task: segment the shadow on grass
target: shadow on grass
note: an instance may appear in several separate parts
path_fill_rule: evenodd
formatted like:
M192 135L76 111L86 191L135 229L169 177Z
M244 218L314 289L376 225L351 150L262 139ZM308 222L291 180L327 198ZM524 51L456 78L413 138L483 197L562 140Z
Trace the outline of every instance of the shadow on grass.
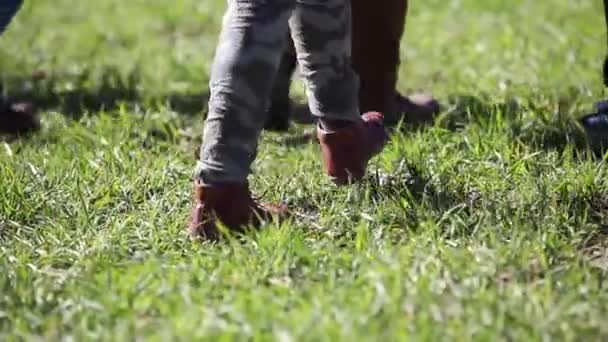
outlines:
M586 225L587 229L581 232L579 237L573 242L576 248L581 254L583 258L590 267L601 270L604 274L608 269L608 191L597 189L590 189L590 190L578 193L570 193L560 204L577 222L578 226L589 222L592 226Z
M589 234L593 237L603 237L608 238L608 192L598 189L591 189L587 191L568 194L565 199L561 200L559 204L565 207L571 217L591 223L597 226L598 230Z
M313 143L318 143L318 139L317 141L314 130L307 130L301 133L293 134L287 133L280 136L275 140L276 144L281 146L288 147L295 147L312 144Z
M476 95L464 94L449 95L444 106L445 112L435 118L434 125L448 130L459 131L472 124L478 124L484 127L502 130L511 135L512 139L541 150L551 150L562 152L569 148L585 153L591 150L596 158L606 152L606 145L589 140L586 134L577 121L573 112L577 105L588 100L580 90L572 89L558 96L547 96L542 93L533 93L524 99L515 97L502 101L493 100L491 95L481 93ZM106 68L94 83L90 72L84 72L75 77L49 75L39 72L24 78L6 81L0 88L10 89L9 95L12 100L33 102L37 108L44 111L54 110L76 120L86 113L93 113L104 110L111 111L122 106L147 109L156 109L162 106L167 106L177 113L190 116L205 113L208 93L196 93L188 92L153 95L143 93L140 87L142 83L140 74L136 71L125 75L115 68ZM293 103L291 121L301 124L311 124L315 121L306 103ZM300 136L289 136L279 143L288 146L308 145L315 138L308 134ZM429 126L405 121L401 128L404 133L425 128Z
M37 72L27 77L6 81L0 85L1 93L5 93L4 89L10 89L8 98L12 101L24 101L33 103L36 108L43 111L54 110L70 118L77 119L81 117L86 113L94 113L100 111L112 111L123 105L142 108L157 108L161 105L166 105L176 112L185 115L195 115L206 111L208 93L172 93L155 96L145 96L140 90L141 78L138 72L133 72L125 76L119 70L112 68L106 68L96 82L90 82L91 74L86 71L75 78L53 75L48 75L43 72Z
M563 152L571 148L580 156L589 155L596 158L601 158L606 151L607 145L602 141L590 138L577 120L585 113L579 113L580 104L589 100L577 89L572 89L554 98L548 98L541 95L535 95L530 99L511 98L504 101L491 101L489 95L454 95L449 97L449 110L436 120L435 125L453 131L459 131L472 124L478 124L484 127L494 128L505 131L514 140L539 150Z
M449 189L442 186L443 182L438 182L432 179L421 169L404 161L402 161L395 171L389 174L376 173L368 176L368 182L371 187L373 197L380 201L388 200L400 207L404 214L404 222L409 227L414 229L419 226L421 216L427 216L429 210L445 215L458 212L462 215L469 216L479 207L480 194L464 189ZM455 233L460 236L469 236L475 232L471 229ZM456 232L441 231L450 236Z
M589 99L580 90L571 89L557 96L549 97L539 94L532 94L531 98L525 99L514 97L501 101L493 100L491 95L482 93L477 95L463 94L455 94L448 96L444 105L444 112L439 115L431 122L426 120L418 122L414 117L405 118L399 129L402 134L426 129L431 125L453 131L460 131L473 124L478 124L484 127L494 127L503 130L515 140L540 150L564 152L567 148L572 148L577 152L593 152L595 157L601 156L606 150L605 145L589 139L586 133L577 121L576 117L581 117L583 113L574 112L580 104ZM292 103L293 112L291 116L292 121L301 124L311 124L316 122L310 112L306 103ZM310 143L307 139L292 139L288 145L305 144Z

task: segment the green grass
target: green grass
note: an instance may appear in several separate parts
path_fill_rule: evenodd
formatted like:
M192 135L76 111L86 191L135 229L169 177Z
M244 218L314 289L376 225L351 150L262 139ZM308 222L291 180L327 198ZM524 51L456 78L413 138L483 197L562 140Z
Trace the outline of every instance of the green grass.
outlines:
M606 46L600 1L468 0L413 1L402 51L400 89L432 89L447 107L436 125L419 131L403 130L371 167L372 178L360 185L337 190L321 173L317 144L301 137L311 127L299 126L286 135L264 133L252 181L255 192L273 200L284 200L303 215L280 226L270 225L244 242L232 241L216 245L190 243L184 234L191 198L192 151L200 141L208 72L224 6L221 0L193 1L132 0L78 1L30 1L0 41L0 68L6 95L35 99L43 108L43 131L29 139L0 141L0 340L136 340L429 340L563 340L596 341L608 339L608 237L608 174L606 161L587 152L575 119L604 95L599 73ZM295 84L295 95L302 100L301 84Z

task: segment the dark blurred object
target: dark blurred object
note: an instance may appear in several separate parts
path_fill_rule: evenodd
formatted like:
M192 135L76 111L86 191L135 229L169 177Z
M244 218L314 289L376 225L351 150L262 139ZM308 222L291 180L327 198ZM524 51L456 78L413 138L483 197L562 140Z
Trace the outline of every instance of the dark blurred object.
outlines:
M23 0L0 0L0 34L2 34L13 18L22 6Z
M436 115L441 111L441 106L439 102L428 93L414 93L407 96L396 94L397 112L401 113L401 117L397 116L394 117L392 122L388 121L388 125L396 123L395 120L403 119L403 123L408 126L419 127L432 124Z
M608 146L608 100L604 100L596 103L596 108L594 112L583 117L580 121L588 136L590 146L593 150L603 152ZM603 82L605 87L608 87L608 53L604 59L603 68ZM608 44L608 0L603 0L607 38L607 46Z
M269 107L267 111L267 117L265 125L266 130L282 132L288 131L293 110L290 99L290 87L293 75L297 66L297 58L295 49L291 37L287 37L288 45L284 50L276 77L274 83Z
M27 102L18 102L2 101L0 104L0 134L17 135L23 135L38 130L40 127L40 122L36 110L32 104Z
M24 102L13 102L0 99L0 134L22 135L39 129L40 125L34 106L30 103ZM0 34L2 34L20 8L23 2L22 0L0 0Z
M603 81L605 86L608 87L608 54L607 54L604 60L603 69ZM607 46L608 44L608 0L604 0L603 2L604 6L605 22L607 33L606 38L607 36Z
M595 112L594 112L581 118L581 122L587 134L591 148L596 151L604 151L608 146L608 100L597 102Z

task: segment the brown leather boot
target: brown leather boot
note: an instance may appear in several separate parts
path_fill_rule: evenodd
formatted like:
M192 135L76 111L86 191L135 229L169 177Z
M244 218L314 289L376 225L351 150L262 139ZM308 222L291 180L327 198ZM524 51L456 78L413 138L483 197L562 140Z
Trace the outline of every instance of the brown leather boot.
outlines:
M286 205L258 204L252 197L247 183L227 183L205 186L196 181L194 185L194 203L189 230L190 239L200 239L218 241L221 235L216 223L219 221L232 231L242 233L248 225L256 227L273 216L284 217L287 213Z
M317 128L317 136L320 142L324 166L327 173L337 185L343 185L351 182L360 180L365 174L368 162L373 156L381 152L388 141L388 136L385 130L383 122L383 114L376 112L368 112L363 115L361 121L337 130L329 131L323 128L319 125Z
M420 126L432 124L436 116L441 111L441 104L429 94L423 93L414 93L406 97L399 94L396 95L397 108L397 112L401 114L404 123L413 126ZM399 115L394 118L400 121ZM393 124L398 122L392 122L388 124Z

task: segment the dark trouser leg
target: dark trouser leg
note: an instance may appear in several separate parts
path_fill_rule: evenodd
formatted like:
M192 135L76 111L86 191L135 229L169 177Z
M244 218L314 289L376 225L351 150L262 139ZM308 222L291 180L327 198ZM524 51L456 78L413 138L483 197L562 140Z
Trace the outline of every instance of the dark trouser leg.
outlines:
M359 95L360 109L364 112L373 110L383 112L388 120L397 115L396 111L396 86L398 75L400 41L403 33L408 4L407 0L385 0L380 7L377 2L366 0L352 0L353 14L353 64L360 77L360 91Z
M287 46L283 53L272 91L267 120L265 125L265 129L277 131L286 131L289 127L289 122L291 114L290 87L293 74L297 65L296 54L294 47L293 40L289 37Z

